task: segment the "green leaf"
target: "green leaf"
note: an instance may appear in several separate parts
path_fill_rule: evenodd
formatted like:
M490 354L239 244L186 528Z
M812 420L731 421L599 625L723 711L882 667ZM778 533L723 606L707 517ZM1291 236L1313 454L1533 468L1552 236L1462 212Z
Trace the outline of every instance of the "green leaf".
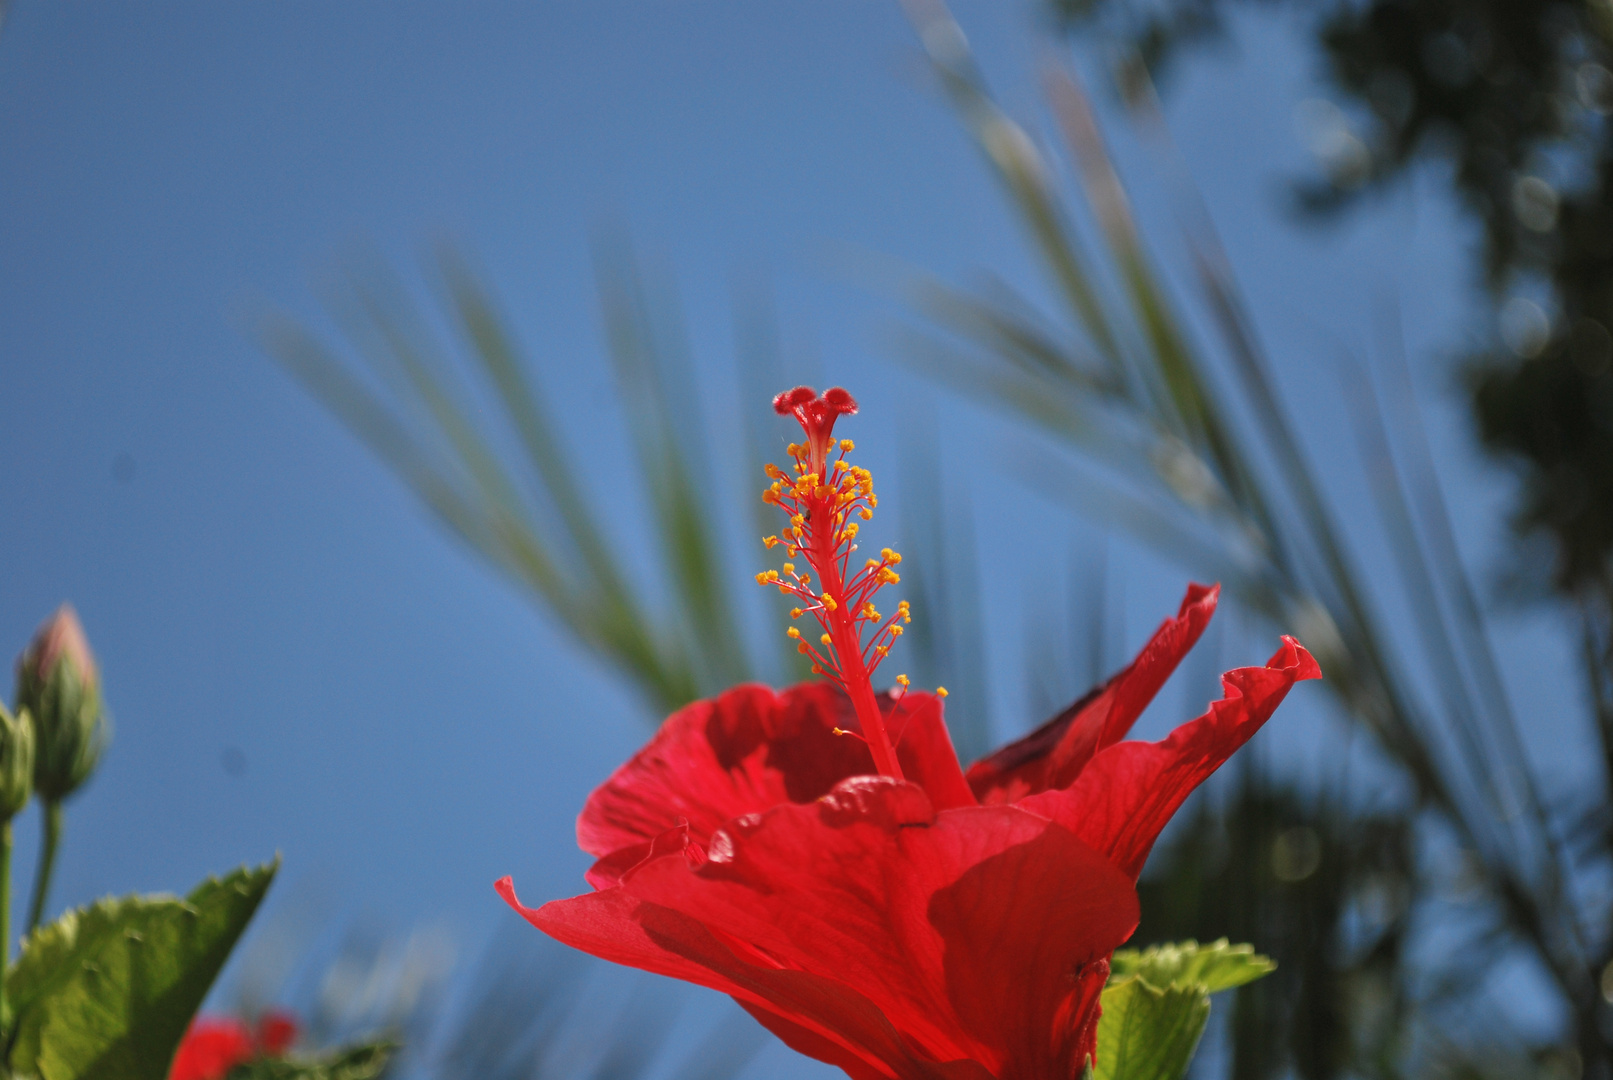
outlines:
M1183 1076L1205 1026L1210 1010L1209 996L1197 987L1158 989L1134 976L1109 985L1102 993L1102 1015L1098 1026L1097 1059L1093 1068L1094 1080L1176 1080Z
M1192 940L1155 945L1145 950L1119 950L1111 959L1111 984L1132 976L1138 976L1155 988L1194 988L1208 994L1237 987L1261 978L1275 969L1275 962L1255 952L1250 944L1232 945L1224 938L1205 946Z
M6 981L15 1019L8 1059L12 1073L50 1080L156 1080L165 1076L178 1043L234 945L260 903L278 867L278 860L259 868L242 868L221 879L208 878L184 900L167 896L108 898L68 913L29 936Z
M383 1072L396 1048L392 1043L379 1042L346 1049L316 1060L297 1060L260 1058L236 1067L229 1074L228 1080L373 1080Z

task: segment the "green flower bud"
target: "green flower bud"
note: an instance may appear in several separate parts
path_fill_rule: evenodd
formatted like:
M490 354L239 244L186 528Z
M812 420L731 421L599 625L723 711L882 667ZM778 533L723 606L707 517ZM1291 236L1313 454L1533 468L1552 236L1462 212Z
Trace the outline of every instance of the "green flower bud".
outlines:
M32 793L35 762L35 733L30 714L24 711L14 718L0 703L0 823L18 815L26 805Z
M92 772L109 737L102 707L98 669L79 620L70 605L64 605L42 625L17 663L16 708L32 717L34 732L34 787L45 802L59 802L78 788Z

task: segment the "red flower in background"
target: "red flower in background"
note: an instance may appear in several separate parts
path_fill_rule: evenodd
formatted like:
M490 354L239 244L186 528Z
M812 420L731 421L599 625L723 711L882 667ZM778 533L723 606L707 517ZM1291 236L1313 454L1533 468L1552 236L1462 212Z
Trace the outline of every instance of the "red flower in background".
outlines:
M168 1080L223 1080L235 1067L258 1057L278 1057L283 1055L296 1040L299 1031L295 1019L288 1014L272 1011L260 1017L255 1031L235 1018L199 1017L193 1021L176 1053Z
M1176 618L1165 621L1133 664L1034 733L962 771L941 717L944 692L874 692L868 679L909 617L905 602L887 619L874 608L873 593L895 580L900 556L888 550L851 574L857 518L868 519L875 501L867 472L843 464L851 443L830 441L835 416L856 411L848 394L797 389L774 403L801 419L809 443L791 447L795 476L773 470L768 496L790 515L790 528L768 541L811 563L804 574L789 563L759 579L795 597L823 627L818 649L791 629L826 680L784 691L744 685L674 713L648 745L592 794L577 824L580 846L599 858L587 875L595 892L533 909L520 905L508 877L497 888L535 927L596 956L723 990L794 1049L840 1067L855 1079L1076 1078L1092 1054L1109 956L1136 928L1135 881L1157 835L1188 794L1261 726L1296 681L1320 676L1312 657L1290 638L1266 666L1225 674L1223 700L1158 744L1121 741L1209 621L1219 590L1192 586Z

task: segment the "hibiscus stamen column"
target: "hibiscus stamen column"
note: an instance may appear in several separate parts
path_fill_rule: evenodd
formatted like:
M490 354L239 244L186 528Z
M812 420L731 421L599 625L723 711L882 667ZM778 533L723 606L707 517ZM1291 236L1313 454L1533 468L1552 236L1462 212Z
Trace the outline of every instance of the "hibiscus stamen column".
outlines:
M807 437L804 444L790 444L793 472L767 465L770 486L763 493L764 502L780 506L790 519L782 535L763 538L767 548L783 545L789 558L804 557L811 570L799 572L792 561L758 575L757 580L803 602L791 612L792 620L810 613L823 629L815 645L792 625L788 631L800 651L812 658L813 670L839 685L849 697L878 772L901 779L902 772L872 688L871 677L910 618L909 604L903 600L889 617L881 616L872 599L881 587L901 580L894 569L902 556L888 548L852 572L851 564L861 523L871 519L877 502L870 472L845 461L853 442L832 438L836 419L857 412L856 403L845 389L832 388L820 396L804 385L780 394L773 400L776 412L796 417Z

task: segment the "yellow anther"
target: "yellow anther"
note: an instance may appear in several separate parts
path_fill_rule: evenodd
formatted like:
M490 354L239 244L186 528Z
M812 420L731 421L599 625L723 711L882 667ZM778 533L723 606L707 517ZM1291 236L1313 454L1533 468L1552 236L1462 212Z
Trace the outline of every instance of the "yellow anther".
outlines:
M871 520L873 514L872 510L868 508L865 508L860 511L860 516L865 520Z
M790 612L790 616L793 620L799 618L803 613L802 608L796 607L798 608L792 608Z
M893 625L888 629L893 637L898 637L902 635L903 629L901 625Z
M765 504L770 505L778 502L778 493L770 487L762 492L762 500Z
M848 468L847 464L842 460L837 460L834 464L833 469L837 473Z
M793 573L795 569L793 563L785 562L782 567L784 573Z
M848 439L842 439L839 444L839 448L843 453L852 451L854 448L854 444L852 440Z
M830 634L825 633L821 635L820 640L823 645L828 646L832 645L832 638Z
M781 543L780 539L775 535L771 535L763 538L763 543L766 548L770 549Z
M896 678L897 683L905 689L910 685L909 677L905 674L899 674Z
M800 632L798 628L792 626L787 629L787 635L792 638L800 638Z
M797 444L791 443L786 446L786 453L792 457L800 457L804 452L802 447Z
M790 519L790 523L792 527L798 530L804 526L805 516L801 514L794 514Z
M882 658L888 655L890 648L889 646L878 646L875 651L878 656Z
M935 691L935 695L939 698L944 698L948 696L947 688L938 686Z
M764 473L769 479L776 480L782 480L786 478L786 474L773 463L767 463L764 467Z
M881 565L879 560L871 558L867 560L866 565L869 568L874 568Z
M768 570L757 575L756 579L758 584L765 585L778 581L779 575L776 570Z
M831 612L837 610L838 605L833 596L829 592L824 592L821 597L825 608Z
M810 582L811 578L811 573L801 573L798 579L803 584Z
M866 602L862 610L862 614L865 619L872 620L878 620L879 614L872 602Z

